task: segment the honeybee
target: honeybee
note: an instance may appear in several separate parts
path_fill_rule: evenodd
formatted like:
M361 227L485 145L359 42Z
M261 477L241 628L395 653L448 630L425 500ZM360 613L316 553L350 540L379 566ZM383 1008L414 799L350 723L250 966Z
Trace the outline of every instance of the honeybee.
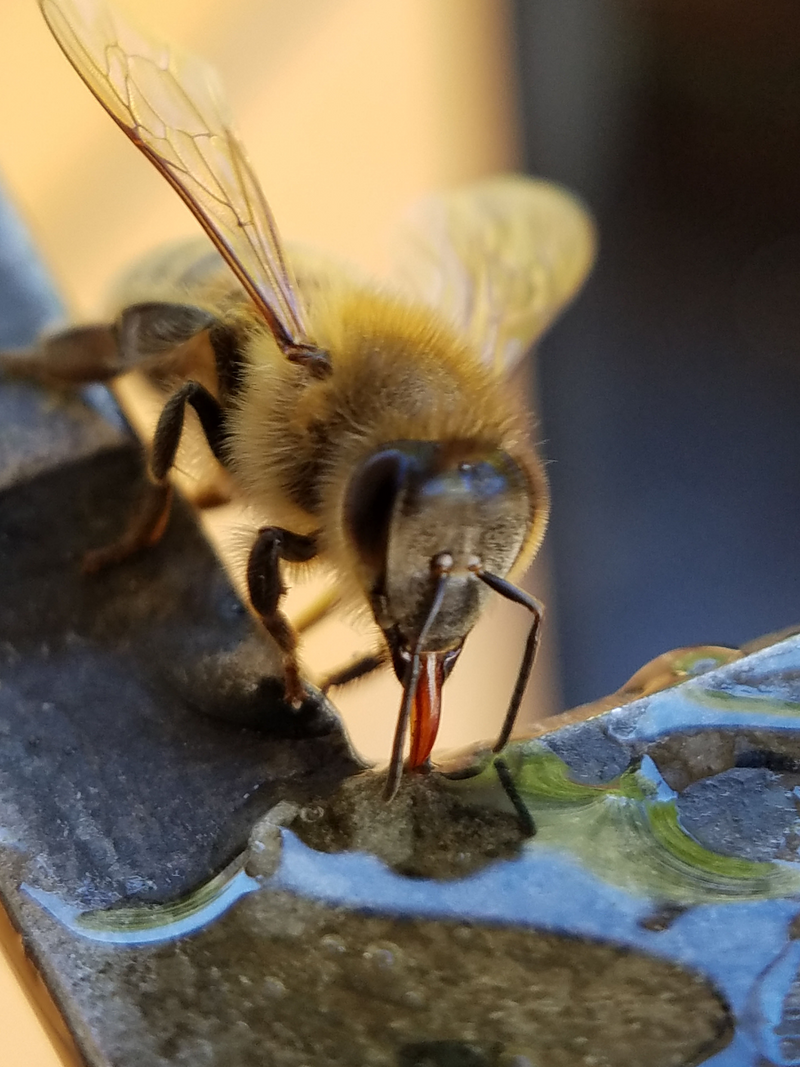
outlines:
M512 584L533 559L544 534L550 502L543 465L529 444L528 420L507 395L504 377L579 287L593 259L593 227L580 202L554 185L518 176L497 177L427 201L408 230L408 269L402 282L378 283L322 256L283 245L262 192L227 116L215 79L203 64L145 36L97 0L38 0L48 25L72 65L104 108L181 196L211 240L161 252L129 275L113 322L75 328L42 339L34 349L14 356L14 368L56 383L107 380L135 368L177 380L154 431L146 492L121 539L88 555L84 568L94 571L158 541L169 517L170 481L187 405L195 410L211 450L251 508L268 519L255 538L246 567L251 608L281 652L286 697L295 707L304 699L295 632L282 608L285 570L315 559L333 568L341 601L369 610L381 635L378 649L328 680L335 686L390 660L403 691L386 788L387 798L398 788L410 727L409 769L427 765L437 735L442 687L492 590L530 610L532 619L523 659L495 750L501 749L510 735L533 662L543 609L537 600Z

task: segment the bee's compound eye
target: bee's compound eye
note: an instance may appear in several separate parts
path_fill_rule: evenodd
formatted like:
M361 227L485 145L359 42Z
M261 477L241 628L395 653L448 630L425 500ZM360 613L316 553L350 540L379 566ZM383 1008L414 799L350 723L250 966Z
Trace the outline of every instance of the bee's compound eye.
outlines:
M374 453L355 470L347 489L344 504L344 524L363 561L377 571L385 564L390 523L398 493L403 485L408 467L408 457L398 449L391 448Z

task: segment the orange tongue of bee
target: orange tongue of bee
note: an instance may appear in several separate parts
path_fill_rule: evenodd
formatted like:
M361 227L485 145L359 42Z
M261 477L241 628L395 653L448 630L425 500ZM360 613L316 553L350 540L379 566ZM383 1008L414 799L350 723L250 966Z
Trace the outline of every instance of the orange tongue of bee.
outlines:
M421 667L414 695L410 732L411 736L408 766L412 769L423 765L427 760L434 745L438 730L441 707L441 693L444 680L443 659L440 654L426 653L421 656Z

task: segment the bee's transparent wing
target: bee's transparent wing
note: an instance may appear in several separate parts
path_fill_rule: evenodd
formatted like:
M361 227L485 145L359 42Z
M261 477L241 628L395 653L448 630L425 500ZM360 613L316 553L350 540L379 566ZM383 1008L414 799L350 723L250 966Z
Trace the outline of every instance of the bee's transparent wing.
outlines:
M143 153L153 162L186 202L256 304L284 350L309 344L304 316L289 274L273 218L243 148L232 130L214 72L194 57L175 54L169 47L140 33L100 0L39 0L44 17L66 56L98 100Z
M557 185L521 176L507 175L484 180L466 188L432 196L413 209L403 235L405 245L401 279L415 296L440 311L477 349L483 361L502 375L508 372L578 290L594 260L595 228L583 204Z
M342 294L363 290L375 290L375 279L347 260L325 250L302 243L290 242L286 247L286 254L302 305L313 321L318 306L329 304L332 297L336 300Z

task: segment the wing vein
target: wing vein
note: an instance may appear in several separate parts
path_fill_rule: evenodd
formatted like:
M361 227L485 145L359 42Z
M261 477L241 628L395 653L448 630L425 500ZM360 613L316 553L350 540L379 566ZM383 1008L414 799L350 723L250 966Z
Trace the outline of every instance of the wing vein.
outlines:
M62 50L100 103L127 135L179 193L234 272L285 352L314 345L308 334L304 312L284 256L275 222L242 146L231 127L211 70L192 57L183 56L135 30L97 0L39 0L42 12Z

